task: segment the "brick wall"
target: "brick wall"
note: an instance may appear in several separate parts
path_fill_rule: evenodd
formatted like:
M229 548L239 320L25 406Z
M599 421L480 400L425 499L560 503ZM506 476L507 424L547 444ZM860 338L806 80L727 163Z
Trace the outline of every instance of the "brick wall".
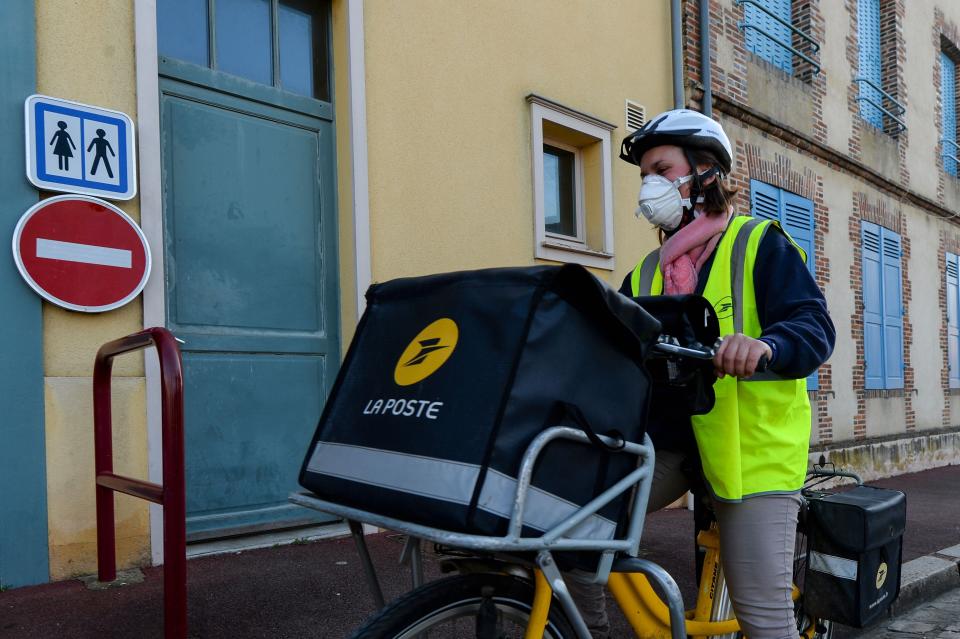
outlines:
M904 0L880 0L881 51L881 77L883 90L888 93L907 110L909 106L904 75L906 63L906 48L904 39L903 28L905 11ZM898 144L900 181L902 185L909 186L910 176L906 155L909 144L909 130L898 131L899 127L893 120L884 116L884 129L887 134L896 138ZM906 119L904 114L900 119Z
M815 279L823 289L831 283L831 264L825 248L830 212L824 199L824 185L841 179L855 183L849 204L832 202L833 214L847 216L849 248L853 255L849 276L854 305L850 319L850 339L854 340L853 360L835 364L852 368L852 388L835 389L831 364L820 368L820 391L811 395L819 442L828 443L836 436L828 407L834 393L854 398L854 439L867 438L866 409L870 397L901 397L904 405L903 423L907 434L917 429L916 373L912 364L913 325L910 313L913 289L910 277L912 247L907 218L900 204L917 205L930 214L951 219L944 205L945 180L939 153L935 161L940 171L937 202L909 192L910 172L905 159L910 137L897 129L886 115L883 130L876 129L860 116L859 85L851 81L846 88L851 134L845 148L833 150L826 142L827 129L823 116L827 69L815 74L813 66L794 56L794 73L785 73L746 50L743 31L737 26L744 18L743 6L731 0L702 0L709 2L712 45L711 57L715 108L734 145L734 168L727 181L739 190L735 204L737 212L748 212L750 205L749 179L757 179L808 198L814 202L816 267ZM904 389L866 391L863 324L861 220L872 221L897 232L901 238L901 288L903 305ZM881 0L881 25L882 89L909 109L905 78L907 56L904 33L905 0ZM788 126L751 104L747 77L756 77L757 67L771 76L771 82L788 81L812 101L812 121ZM687 105L699 109L702 98L700 66L699 0L685 0L683 26ZM825 33L822 9L824 0L793 0L793 23L822 43ZM850 67L833 71L854 78L859 64L857 25L858 0L842 0L850 19L845 36L846 60ZM896 144L894 173L880 176L872 158L864 159L864 135ZM960 49L951 44L960 40L959 32L937 9L932 37L938 49L947 42L960 63ZM944 365L941 383L944 398L942 420L944 427L951 421L949 381L946 369L946 303L941 290L940 309ZM954 245L960 255L960 230L953 245L950 233L940 240L939 259L942 265L945 251ZM885 146L893 153L893 146L886 143L879 148L871 138L866 152L873 155ZM802 168L791 168L799 156L811 159ZM939 57L934 72L935 87L939 87ZM940 107L937 103L936 119L939 133ZM794 38L794 46L800 48L803 39ZM809 56L820 62L816 51Z
M942 72L939 54L934 57L933 74L933 86L937 88L935 103L935 123L937 134L936 157L932 159L938 170L937 200L942 206L945 202L945 189L947 180L956 178L947 174L943 161L944 145L940 142L944 136L944 132L942 128L942 93L940 89ZM946 52L957 64L957 72L960 76L960 49L957 45L960 41L960 32L955 24L946 20L940 8L935 8L932 35L932 43L936 51Z

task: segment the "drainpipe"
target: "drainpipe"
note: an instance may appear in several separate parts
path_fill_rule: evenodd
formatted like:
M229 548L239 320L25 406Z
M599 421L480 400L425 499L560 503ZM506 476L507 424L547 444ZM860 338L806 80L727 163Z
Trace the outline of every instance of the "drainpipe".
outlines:
M710 42L709 19L709 0L699 0L700 9L699 17L701 60L701 77L703 86L702 113L708 117L712 117L712 87L710 53L711 47Z
M682 54L683 48L681 26L681 4L680 0L671 0L671 24L672 42L673 76L674 108L684 108L683 65L683 58Z

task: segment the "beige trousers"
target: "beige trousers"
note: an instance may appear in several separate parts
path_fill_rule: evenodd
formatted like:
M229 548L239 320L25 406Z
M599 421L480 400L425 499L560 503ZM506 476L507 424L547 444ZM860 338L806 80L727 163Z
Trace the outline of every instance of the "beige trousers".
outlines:
M734 610L744 634L752 639L797 639L799 634L795 623L791 596L793 561L798 512L801 501L799 494L789 494L756 496L737 503L727 503L714 500L713 506L719 525L722 552L721 559ZM647 510L651 513L679 499L690 487L681 467L686 458L681 454L667 450L657 452L653 483ZM610 639L604 587L586 582L590 575L578 571L567 573L568 586L595 639Z

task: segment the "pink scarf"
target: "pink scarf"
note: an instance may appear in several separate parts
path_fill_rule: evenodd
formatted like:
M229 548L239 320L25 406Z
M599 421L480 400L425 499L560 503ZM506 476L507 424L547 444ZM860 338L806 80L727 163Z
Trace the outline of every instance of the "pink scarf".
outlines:
M664 242L661 248L660 262L664 280L664 293L669 295L692 294L696 289L699 270L713 252L730 219L730 211L723 213L702 213Z

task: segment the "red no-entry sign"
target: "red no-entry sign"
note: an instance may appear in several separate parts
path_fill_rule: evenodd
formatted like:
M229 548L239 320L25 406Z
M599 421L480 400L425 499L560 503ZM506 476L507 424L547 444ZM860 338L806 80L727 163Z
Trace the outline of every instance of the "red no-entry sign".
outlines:
M17 223L13 238L13 255L20 272L28 284L45 299L64 308L87 312L104 312L123 306L137 296L145 285L150 272L151 258L145 236L135 222L118 208L106 202L87 196L67 195L48 198L30 208Z

